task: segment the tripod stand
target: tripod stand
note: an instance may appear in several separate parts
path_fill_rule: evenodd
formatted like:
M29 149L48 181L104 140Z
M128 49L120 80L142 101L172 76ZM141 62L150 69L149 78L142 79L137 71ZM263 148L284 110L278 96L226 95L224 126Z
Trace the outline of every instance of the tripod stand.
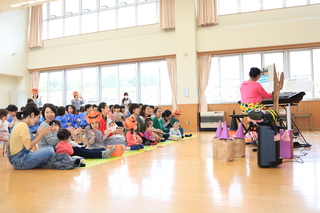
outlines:
M296 124L292 118L291 119L292 124L294 132L295 133L293 133L295 137L296 137L300 136L302 139L304 143L305 144L302 144L298 142L293 142L293 144L294 148L305 147L309 147L312 145L308 143L304 137Z

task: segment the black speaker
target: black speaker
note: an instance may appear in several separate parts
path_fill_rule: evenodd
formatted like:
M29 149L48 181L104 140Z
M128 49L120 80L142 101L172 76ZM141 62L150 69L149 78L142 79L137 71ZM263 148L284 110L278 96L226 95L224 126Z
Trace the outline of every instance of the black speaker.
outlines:
M279 165L282 164L282 159L280 156L280 141L274 141L275 131L272 126L268 125L259 125L258 130L258 159L258 166L262 168L266 168L270 167L275 168Z

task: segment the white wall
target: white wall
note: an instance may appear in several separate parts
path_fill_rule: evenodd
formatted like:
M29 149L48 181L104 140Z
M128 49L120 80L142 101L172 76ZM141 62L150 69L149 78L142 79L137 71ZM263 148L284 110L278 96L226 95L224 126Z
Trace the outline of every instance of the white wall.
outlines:
M27 32L28 12L23 10L13 10L15 11L4 12L0 13L0 65L1 63L0 72L0 95L1 99L0 106L1 108L6 107L9 103L9 91L23 91L30 90L30 75L27 68L27 59L29 50L27 46Z
M211 27L204 27L198 28L197 41L198 51L202 52L220 50L236 49L256 47L271 46L294 44L320 42L320 4L314 5L270 10L220 16L218 25Z

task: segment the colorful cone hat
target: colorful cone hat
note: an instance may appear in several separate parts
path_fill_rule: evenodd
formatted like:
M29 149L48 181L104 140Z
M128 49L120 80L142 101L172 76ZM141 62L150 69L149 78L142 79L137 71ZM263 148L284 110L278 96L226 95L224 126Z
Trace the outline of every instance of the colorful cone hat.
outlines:
M243 130L242 122L240 122L237 130L236 135L232 136L235 138L245 138Z
M220 119L218 125L215 136L213 137L215 138L219 138L221 136L222 128L221 124L221 120Z
M227 125L226 121L224 121L224 125L222 130L221 135L219 138L220 139L233 139L231 138L230 138Z

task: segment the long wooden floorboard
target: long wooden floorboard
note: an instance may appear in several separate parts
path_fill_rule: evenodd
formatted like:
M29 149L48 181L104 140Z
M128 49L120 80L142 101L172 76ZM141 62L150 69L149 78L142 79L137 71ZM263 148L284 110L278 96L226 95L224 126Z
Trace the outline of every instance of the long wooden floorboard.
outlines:
M47 169L38 169L22 171L14 170L5 156L0 156L0 172L1 176L0 191L0 212L75 212L79 213L86 212L188 212L277 212L320 212L320 132L304 132L303 134L307 140L312 145L311 149L293 149L296 155L308 154L301 157L305 163L292 162L288 159L277 168L259 168L257 164L257 153L252 151L252 145L246 145L246 157L235 159L231 162L219 162L212 157L211 139L215 132L191 132L198 137L167 145L163 148L159 148L121 159L82 169L77 169L66 171Z

